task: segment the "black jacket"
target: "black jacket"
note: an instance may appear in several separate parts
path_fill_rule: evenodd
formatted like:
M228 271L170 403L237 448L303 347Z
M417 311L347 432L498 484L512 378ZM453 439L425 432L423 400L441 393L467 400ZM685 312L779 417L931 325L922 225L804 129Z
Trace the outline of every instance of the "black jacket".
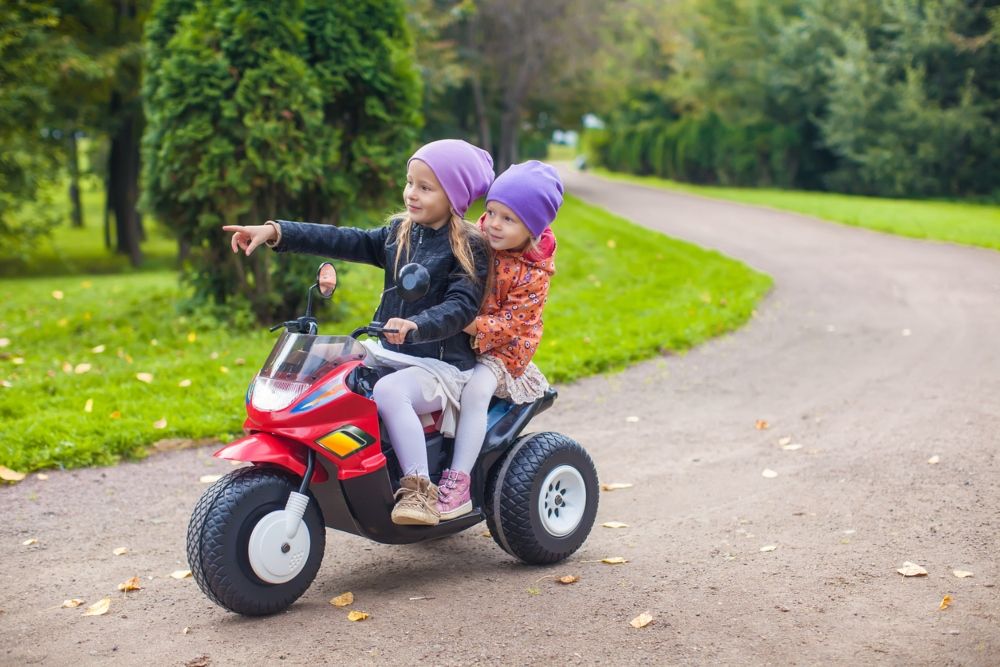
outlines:
M383 341L386 348L414 356L438 358L454 365L461 370L469 370L475 366L475 355L463 330L477 315L483 298L488 266L484 244L476 237L471 238L477 277L475 282L464 272L451 250L448 226L435 230L414 223L411 232L409 257L400 259L399 267L409 262L418 262L428 269L431 279L429 290L423 298L411 303L404 302L395 290L384 295L373 319L384 323L393 316L411 320L417 325L417 331L409 335L412 342L396 346ZM396 233L400 223L398 219L380 228L368 230L280 220L281 240L274 250L280 252L298 252L375 265L385 270L384 285L386 289L395 286Z

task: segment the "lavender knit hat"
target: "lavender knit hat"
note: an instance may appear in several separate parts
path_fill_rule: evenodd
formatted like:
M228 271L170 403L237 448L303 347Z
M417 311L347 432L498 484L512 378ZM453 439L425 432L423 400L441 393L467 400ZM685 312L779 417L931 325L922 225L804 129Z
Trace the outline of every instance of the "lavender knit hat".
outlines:
M505 205L514 211L535 238L539 237L553 221L563 201L563 185L555 169L544 163L533 160L511 166L495 180L487 196L487 201L495 201Z
M485 194L494 180L493 161L489 153L462 140L446 139L428 143L416 151L407 163L420 159L429 166L441 184L455 213L463 218L471 203Z

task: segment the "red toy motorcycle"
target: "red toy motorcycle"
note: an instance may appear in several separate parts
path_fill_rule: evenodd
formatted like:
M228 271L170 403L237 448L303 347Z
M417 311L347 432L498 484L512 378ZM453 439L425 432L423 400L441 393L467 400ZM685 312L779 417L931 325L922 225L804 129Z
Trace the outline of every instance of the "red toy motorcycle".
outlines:
M187 532L187 555L193 576L204 593L221 607L245 615L269 615L287 608L307 590L319 569L325 550L325 527L361 535L381 543L402 544L432 539L464 530L485 519L496 544L525 563L548 564L564 559L581 547L592 527L598 504L598 478L587 452L571 438L552 432L520 435L532 416L550 407L557 395L553 389L535 403L514 405L495 398L488 413L488 432L472 474L472 513L431 526L395 525L390 518L401 472L370 395L373 385L388 369L366 364L367 351L357 338L389 332L375 322L346 336L320 336L311 313L313 292L330 299L337 284L333 265L323 263L309 292L306 315L273 328L286 328L246 393L245 436L215 452L216 457L254 464L230 472L206 490L194 510ZM451 458L453 442L429 427L425 430L431 478L436 482ZM422 266L411 264L401 268L396 287L404 299L420 298L427 291L429 276Z

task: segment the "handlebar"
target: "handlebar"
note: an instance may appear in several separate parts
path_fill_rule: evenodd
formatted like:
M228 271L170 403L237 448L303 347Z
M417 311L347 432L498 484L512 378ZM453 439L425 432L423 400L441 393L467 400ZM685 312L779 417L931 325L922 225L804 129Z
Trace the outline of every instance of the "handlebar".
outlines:
M371 322L369 325L358 328L351 333L351 337L357 339L362 335L377 336L381 337L383 334L392 333L398 333L398 329L385 328L381 326L382 322ZM412 331L408 331L404 344L413 344Z

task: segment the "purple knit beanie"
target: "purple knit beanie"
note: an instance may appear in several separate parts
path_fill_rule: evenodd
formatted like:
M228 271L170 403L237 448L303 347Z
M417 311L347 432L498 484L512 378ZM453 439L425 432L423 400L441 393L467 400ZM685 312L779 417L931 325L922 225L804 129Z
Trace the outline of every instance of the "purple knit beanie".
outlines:
M493 160L489 153L462 140L446 139L432 142L423 146L415 152L408 162L417 159L427 164L440 182L448 198L452 208L460 217L464 216L472 202L483 196L488 190L494 179Z
M526 226L534 237L539 237L553 221L563 201L563 185L555 169L544 163L533 160L511 166L495 180L487 195L487 201L497 201L512 209Z

